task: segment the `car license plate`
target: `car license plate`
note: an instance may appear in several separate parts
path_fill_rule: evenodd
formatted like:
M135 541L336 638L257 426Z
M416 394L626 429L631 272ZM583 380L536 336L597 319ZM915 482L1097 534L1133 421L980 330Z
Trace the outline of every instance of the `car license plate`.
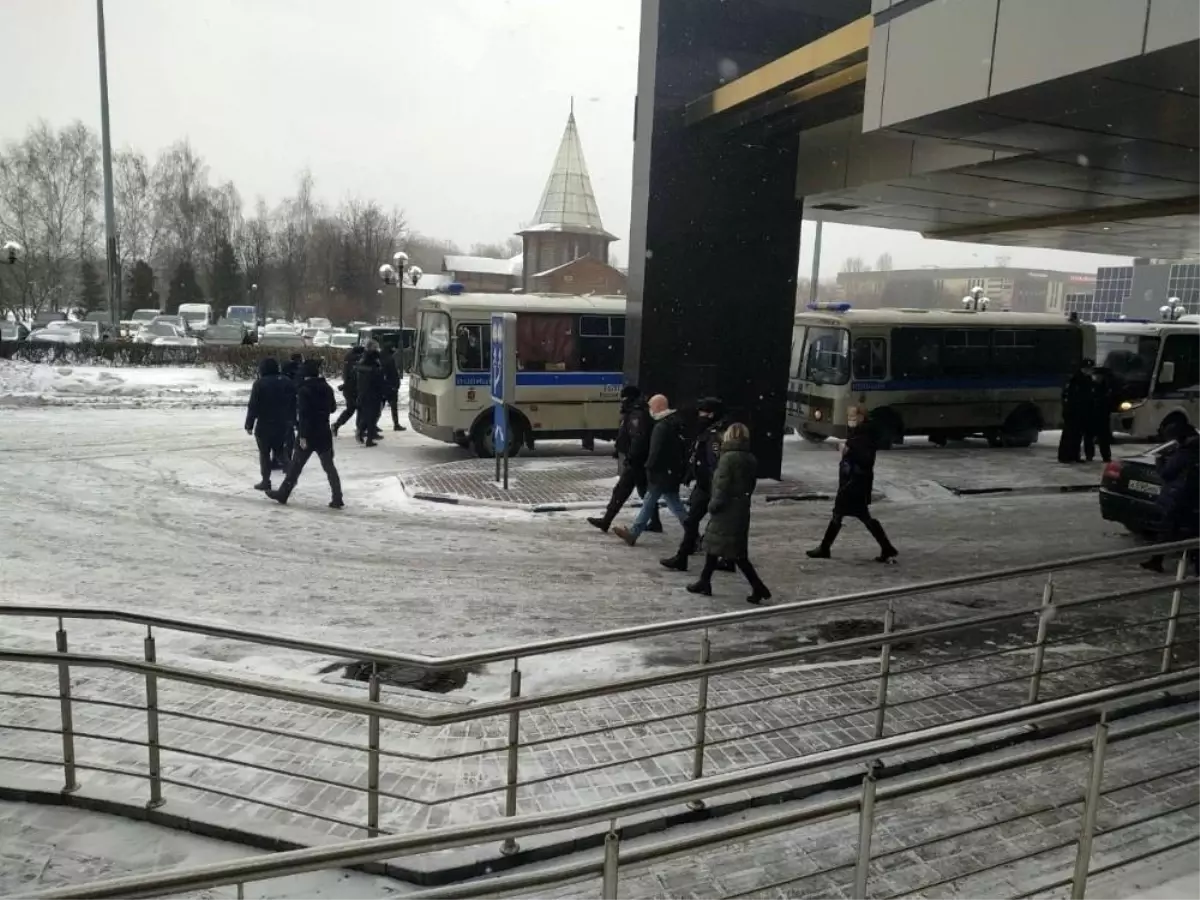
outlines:
M1127 488L1132 491L1149 495L1156 496L1160 494L1161 486L1156 484L1137 480L1130 480L1127 484Z

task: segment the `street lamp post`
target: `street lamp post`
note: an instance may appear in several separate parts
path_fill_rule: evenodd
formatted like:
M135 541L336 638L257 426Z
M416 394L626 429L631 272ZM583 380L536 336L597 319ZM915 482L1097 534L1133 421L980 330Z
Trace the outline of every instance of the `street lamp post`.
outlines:
M118 326L121 288L120 265L117 250L117 239L115 218L109 113L105 31L103 0L97 0L97 25L100 86L102 153L105 213L108 301L111 325Z

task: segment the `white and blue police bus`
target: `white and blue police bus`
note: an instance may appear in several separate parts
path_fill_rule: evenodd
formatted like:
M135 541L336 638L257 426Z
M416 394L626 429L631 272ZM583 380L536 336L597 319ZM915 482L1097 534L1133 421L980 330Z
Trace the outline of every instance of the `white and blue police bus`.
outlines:
M421 435L474 450L481 458L494 456L490 386L490 316L508 311L517 315L516 397L509 413L509 455L516 455L522 447L532 448L536 439L581 439L588 447L595 439L612 440L618 428L625 341L625 297L536 294L463 294L461 285L453 284L420 300L414 361L409 378L409 417L412 427Z
M1062 387L1084 358L1094 358L1095 329L1057 315L963 310L888 309L854 310L849 303L817 303L795 316L787 400L787 423L810 441L846 436L846 411L852 405L866 408L876 427L882 449L901 443L906 435L923 434L936 444L973 436L983 437L993 446L1027 446L1036 441L1040 431L1062 426Z
M1123 319L1096 324L1097 364L1106 368L1112 377L1119 407L1112 416L1112 431L1148 440L1164 440L1166 427L1175 422L1200 425L1200 323L1184 321L1173 322Z

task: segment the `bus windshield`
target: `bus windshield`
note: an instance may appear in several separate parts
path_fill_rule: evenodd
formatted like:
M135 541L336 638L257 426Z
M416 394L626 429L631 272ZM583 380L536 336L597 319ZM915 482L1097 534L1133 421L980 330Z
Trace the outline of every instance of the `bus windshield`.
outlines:
M1118 401L1144 399L1148 396L1160 346L1160 337L1152 335L1124 334L1105 332L1097 334L1097 364L1109 370L1113 379Z
M445 313L436 311L426 311L421 314L420 327L418 341L416 370L419 376L427 378L442 379L449 377L452 370L449 318Z
M849 378L848 344L849 334L844 328L811 327L808 332L805 356L805 379L816 384L825 384L838 385L847 383Z
M232 321L247 324L254 324L256 320L256 307L252 306L229 306L226 312L226 318Z

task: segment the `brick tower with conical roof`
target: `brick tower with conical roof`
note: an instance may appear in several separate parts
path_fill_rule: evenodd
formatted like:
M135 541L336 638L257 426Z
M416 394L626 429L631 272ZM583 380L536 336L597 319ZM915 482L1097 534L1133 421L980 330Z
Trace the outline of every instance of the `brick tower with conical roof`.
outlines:
M590 257L607 265L609 245L617 238L604 229L584 158L572 104L568 119L552 168L532 223L519 233L523 241L522 272L522 290L528 291L531 279L538 274L567 264L582 257Z

